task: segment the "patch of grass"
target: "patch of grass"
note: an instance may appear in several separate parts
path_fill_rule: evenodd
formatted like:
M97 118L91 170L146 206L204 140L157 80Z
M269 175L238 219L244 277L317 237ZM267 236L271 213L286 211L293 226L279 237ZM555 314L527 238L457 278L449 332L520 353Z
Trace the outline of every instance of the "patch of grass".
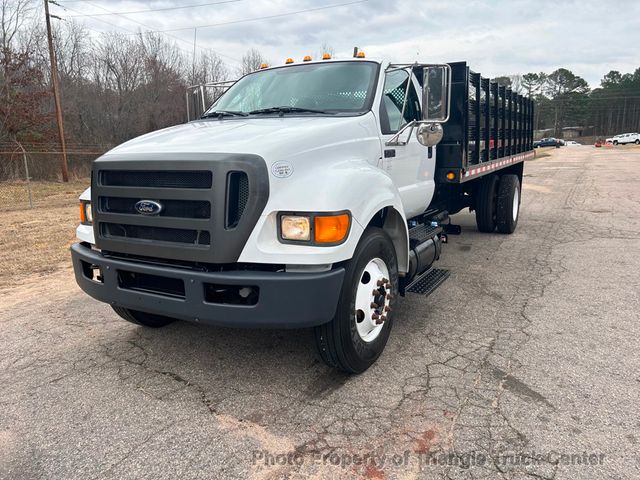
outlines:
M22 181L0 182L0 211L21 210L29 208L29 187L30 185L32 199L34 208L39 207L63 206L73 203L77 203L78 196L90 185L90 179L83 179L79 180L74 180L67 183L55 182L33 181L29 183Z
M0 199L7 199L3 197L8 191L12 193L11 201L5 204L0 201L0 206L10 206L0 213L0 290L8 288L19 283L27 277L34 274L42 274L54 271L66 263L70 264L68 248L75 239L75 229L78 223L78 196L89 184L89 180L64 184L51 182L32 182L34 203L34 209L28 209L28 198L25 193L24 200L16 194L24 185L0 183Z

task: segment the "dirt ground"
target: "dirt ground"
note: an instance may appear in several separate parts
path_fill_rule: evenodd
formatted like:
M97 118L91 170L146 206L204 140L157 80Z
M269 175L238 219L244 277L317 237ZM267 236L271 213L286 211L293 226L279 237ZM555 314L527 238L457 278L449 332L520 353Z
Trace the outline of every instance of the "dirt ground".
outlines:
M50 214L65 219L35 240L2 245L3 262L40 248L62 269L23 279L0 295L0 479L282 479L561 479L639 479L640 329L640 168L640 148L598 149L586 146L560 149L526 163L518 230L512 235L478 233L473 215L463 211L452 220L463 228L460 236L450 236L438 266L449 269L452 276L430 296L410 295L399 301L389 342L378 362L361 376L346 376L327 368L317 359L306 330L250 330L215 328L179 321L161 329L147 329L124 322L106 305L90 299L78 289L64 256L76 222L76 204ZM39 219L13 213L3 227Z
M79 220L78 197L89 184L89 179L67 183L41 182L32 182L34 208L28 208L28 203L24 203L24 184L15 184L0 183L0 193L6 201L2 204L5 210L0 209L0 286L0 292L14 286L22 284L26 278L35 277L54 271L69 264L68 248L75 239L75 229Z

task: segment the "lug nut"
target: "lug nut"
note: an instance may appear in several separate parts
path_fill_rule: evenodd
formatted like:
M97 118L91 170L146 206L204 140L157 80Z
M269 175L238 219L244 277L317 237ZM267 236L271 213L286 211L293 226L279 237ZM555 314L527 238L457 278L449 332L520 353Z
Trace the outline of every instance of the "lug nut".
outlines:
M394 298L393 295L389 294L387 294L386 297L387 300L392 300Z
M383 278L382 280L378 280L377 282L377 286L381 287L385 285L385 281Z
M372 315L372 319L374 320L378 320L380 317L381 316L376 313L373 313Z
M376 324L378 325L383 324L386 320L387 319L386 316L382 315L378 320L377 318Z
M374 297L380 295L380 291L378 289L374 289L372 292L372 294Z
M375 309L379 308L379 305L377 303L373 302L370 304L370 308Z
M388 313L389 312L391 311L391 307L389 306L385 306L384 311Z

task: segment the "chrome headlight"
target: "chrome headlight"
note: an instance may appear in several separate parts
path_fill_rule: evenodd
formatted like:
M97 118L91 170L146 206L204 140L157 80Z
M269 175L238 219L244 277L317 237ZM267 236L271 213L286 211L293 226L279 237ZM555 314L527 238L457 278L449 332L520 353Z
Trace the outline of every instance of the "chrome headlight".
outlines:
M309 216L283 215L280 218L281 235L283 240L298 241L310 241L311 237L311 225Z

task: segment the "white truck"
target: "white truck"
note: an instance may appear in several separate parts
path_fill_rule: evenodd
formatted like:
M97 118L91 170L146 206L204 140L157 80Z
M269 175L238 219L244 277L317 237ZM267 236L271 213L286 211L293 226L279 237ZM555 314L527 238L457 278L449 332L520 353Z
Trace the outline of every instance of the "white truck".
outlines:
M394 319L394 303L407 293L429 294L448 277L447 270L432 268L448 235L461 232L448 218L466 207L474 210L479 231L511 233L517 226L524 159L533 156L533 102L471 71L464 62L439 65L385 63L364 58L361 53L355 58L311 60L258 69L233 83L197 120L144 135L114 148L93 162L91 188L81 196L81 223L71 250L76 280L85 293L108 304L124 319L148 327L163 327L176 319L230 327L311 328L319 355L328 365L349 372L362 372L375 362L386 345Z
M619 134L612 137L606 139L606 143L610 143L614 145L623 144L629 144L633 143L637 145L640 144L640 133L626 133L624 134Z

